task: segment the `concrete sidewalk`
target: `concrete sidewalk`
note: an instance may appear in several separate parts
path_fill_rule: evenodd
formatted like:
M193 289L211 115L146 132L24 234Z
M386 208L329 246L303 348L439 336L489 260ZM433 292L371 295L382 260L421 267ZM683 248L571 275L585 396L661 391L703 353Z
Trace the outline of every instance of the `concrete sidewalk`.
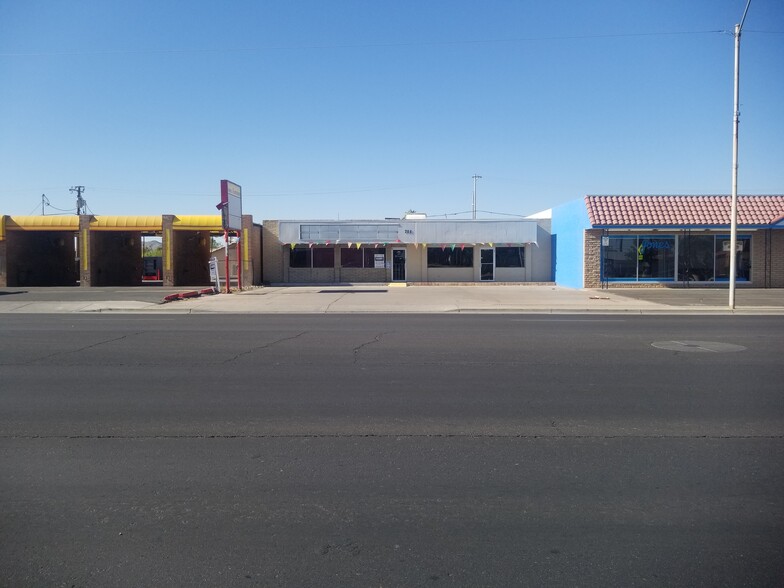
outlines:
M784 290L739 290L736 294L736 310L728 310L728 293L726 289L653 289L597 290L573 289L550 285L514 285L406 286L394 284L259 287L239 292L200 297L166 303L142 300L79 300L78 288L63 294L64 300L52 301L13 299L0 296L0 313L32 313L139 312L169 314L192 313L393 313L497 313L572 314L585 313L608 314L751 314L784 315Z

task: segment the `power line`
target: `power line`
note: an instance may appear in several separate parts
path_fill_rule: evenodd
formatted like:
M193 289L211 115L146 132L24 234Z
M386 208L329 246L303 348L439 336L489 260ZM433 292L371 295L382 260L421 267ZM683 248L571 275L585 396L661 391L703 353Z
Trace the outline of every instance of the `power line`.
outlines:
M673 31L638 33L619 33L572 35L561 35L530 37L442 41L424 41L350 44L292 45L279 45L251 48L225 47L221 48L135 49L29 52L0 52L0 57L76 56L99 55L168 54L217 53L255 53L267 51L296 50L358 49L377 48L444 46L473 45L581 40L634 38L697 35L727 33L727 30L702 30L700 31Z

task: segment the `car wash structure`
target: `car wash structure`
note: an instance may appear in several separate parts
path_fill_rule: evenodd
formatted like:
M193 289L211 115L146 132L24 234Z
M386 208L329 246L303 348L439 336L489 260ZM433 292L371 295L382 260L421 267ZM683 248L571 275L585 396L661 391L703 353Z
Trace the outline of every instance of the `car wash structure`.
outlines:
M94 216L90 215L42 216L0 216L0 287L55 286L136 286L145 283L144 278L149 272L143 257L143 239L149 237L161 238L161 259L154 264L158 283L169 287L210 285L209 261L212 237L224 234L221 215ZM247 283L258 283L261 278L261 227L253 224L251 215L243 215L240 232L245 244L240 250L242 270Z

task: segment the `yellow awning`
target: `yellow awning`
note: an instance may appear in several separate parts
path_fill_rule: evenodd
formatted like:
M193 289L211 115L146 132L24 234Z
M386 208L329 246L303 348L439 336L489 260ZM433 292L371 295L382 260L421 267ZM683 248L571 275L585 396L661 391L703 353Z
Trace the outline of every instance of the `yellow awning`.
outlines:
M5 216L5 230L57 231L59 230L68 231L78 231L79 227L79 217L75 215L42 215L38 216Z
M221 231L223 230L222 223L222 219L221 215L176 215L173 221L173 230Z
M162 230L162 217L159 215L149 215L147 216L104 216L96 217L90 224L90 230L105 230L109 231L114 230L140 231L159 232Z

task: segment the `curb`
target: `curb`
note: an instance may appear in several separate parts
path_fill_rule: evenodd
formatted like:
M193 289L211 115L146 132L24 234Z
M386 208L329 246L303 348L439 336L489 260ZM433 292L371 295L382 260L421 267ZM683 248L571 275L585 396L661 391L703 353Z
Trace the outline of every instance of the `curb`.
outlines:
M211 295L219 293L215 288L207 288L202 290L194 291L189 291L168 295L164 297L162 302L163 304L179 300L183 300L193 298L197 298L203 295Z

